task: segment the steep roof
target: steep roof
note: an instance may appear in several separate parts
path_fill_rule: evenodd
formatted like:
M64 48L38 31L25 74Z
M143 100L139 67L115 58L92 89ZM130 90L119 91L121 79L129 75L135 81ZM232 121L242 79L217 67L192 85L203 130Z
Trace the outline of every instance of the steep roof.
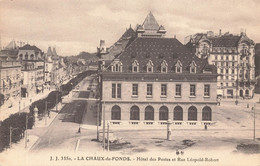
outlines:
M229 35L227 36L223 36L210 38L210 39L212 42L213 47L236 47L240 39L240 36Z
M34 46L32 46L28 44L24 45L24 46L19 48L19 50L29 50L40 51L42 50L37 47L33 45Z
M126 30L124 34L118 39L118 41L113 44L108 50L108 54L104 55L106 57L115 57L123 51L136 37L136 35L135 31L131 28L131 25L130 28ZM111 58L106 58L109 59ZM106 59L105 57L104 59Z
M144 29L149 30L157 30L159 29L159 25L152 13L153 12L149 12L149 13L144 21L142 25L144 28Z
M48 47L47 54L47 56L53 56L53 51L52 53L51 47Z
M203 60L198 58L191 53L186 47L175 38L136 38L126 49L126 50L119 55L117 59L121 61L123 65L123 72L130 72L132 71L131 67L133 62L137 60L139 64L139 72L146 72L146 66L149 60L151 60L153 64L154 70L152 71L159 73L160 69L161 63L165 60L168 65L168 72L175 72L175 65L179 59L182 64L183 72L189 72L189 66L193 60L197 66L197 72L201 74L204 68L208 63L207 59ZM212 65L209 65L215 73L217 69Z

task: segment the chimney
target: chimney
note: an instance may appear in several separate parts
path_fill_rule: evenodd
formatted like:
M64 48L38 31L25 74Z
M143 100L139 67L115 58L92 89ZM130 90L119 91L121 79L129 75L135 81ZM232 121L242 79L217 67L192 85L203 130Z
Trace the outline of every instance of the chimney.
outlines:
M219 31L219 36L221 36L221 28Z

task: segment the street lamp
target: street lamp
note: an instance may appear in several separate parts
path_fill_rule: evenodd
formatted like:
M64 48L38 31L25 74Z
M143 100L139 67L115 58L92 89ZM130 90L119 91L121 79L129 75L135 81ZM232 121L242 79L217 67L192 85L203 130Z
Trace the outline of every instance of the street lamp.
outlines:
M254 129L253 134L253 139L255 142L255 111L254 106L252 107L254 120L253 121L253 131Z

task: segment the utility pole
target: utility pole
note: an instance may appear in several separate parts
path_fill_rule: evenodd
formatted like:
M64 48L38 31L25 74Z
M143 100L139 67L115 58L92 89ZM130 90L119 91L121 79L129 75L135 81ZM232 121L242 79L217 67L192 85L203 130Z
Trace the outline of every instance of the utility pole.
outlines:
M255 110L253 105L252 109L253 111L254 117L253 126L254 124L253 128L254 130L253 139L255 142Z
M103 150L105 150L105 103L104 101L103 112Z
M20 112L21 108L20 110L21 101L19 99L19 114L20 116Z
M107 124L107 151L109 151L109 121Z
M9 140L9 145L11 149L12 145L12 127L10 125L9 130L9 135L10 133Z
M168 119L167 124L167 140L170 141L171 139L171 123L172 125L171 119Z
M99 104L100 104L98 101L97 110L97 117L96 121L97 125L97 141L99 141L99 110L100 112L99 107L100 109Z
M46 117L47 110L47 106L48 102L46 100L45 102L45 115L44 113L45 119L45 126L47 126L47 115Z
M25 135L25 148L27 148L27 138L28 140L27 135L28 121L28 114L26 114L26 122Z
M58 99L58 95L59 91L57 87L56 100L56 113L58 109L57 110Z

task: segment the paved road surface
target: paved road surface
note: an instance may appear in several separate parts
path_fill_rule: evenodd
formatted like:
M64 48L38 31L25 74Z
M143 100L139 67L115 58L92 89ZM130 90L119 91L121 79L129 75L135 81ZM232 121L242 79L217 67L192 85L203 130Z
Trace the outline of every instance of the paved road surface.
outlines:
M81 129L81 133L79 135L78 131L82 118L83 113L86 116L83 119L84 123L95 125L96 124L96 120L92 118L93 114L93 110L91 110L89 117L89 111L91 107L91 104L96 101L89 101L90 103L86 101L74 101L65 105L47 129L45 127L43 130L47 131L43 134L42 128L38 130L34 130L32 134L38 135L40 138L32 148L31 150L35 152L39 151L48 150L72 151L74 151L78 139L82 137L85 139L92 139L96 137L96 131L86 131L85 129ZM91 81L90 81L88 77L81 82L79 89L81 91L75 96L82 98L88 98L90 94L87 90Z

